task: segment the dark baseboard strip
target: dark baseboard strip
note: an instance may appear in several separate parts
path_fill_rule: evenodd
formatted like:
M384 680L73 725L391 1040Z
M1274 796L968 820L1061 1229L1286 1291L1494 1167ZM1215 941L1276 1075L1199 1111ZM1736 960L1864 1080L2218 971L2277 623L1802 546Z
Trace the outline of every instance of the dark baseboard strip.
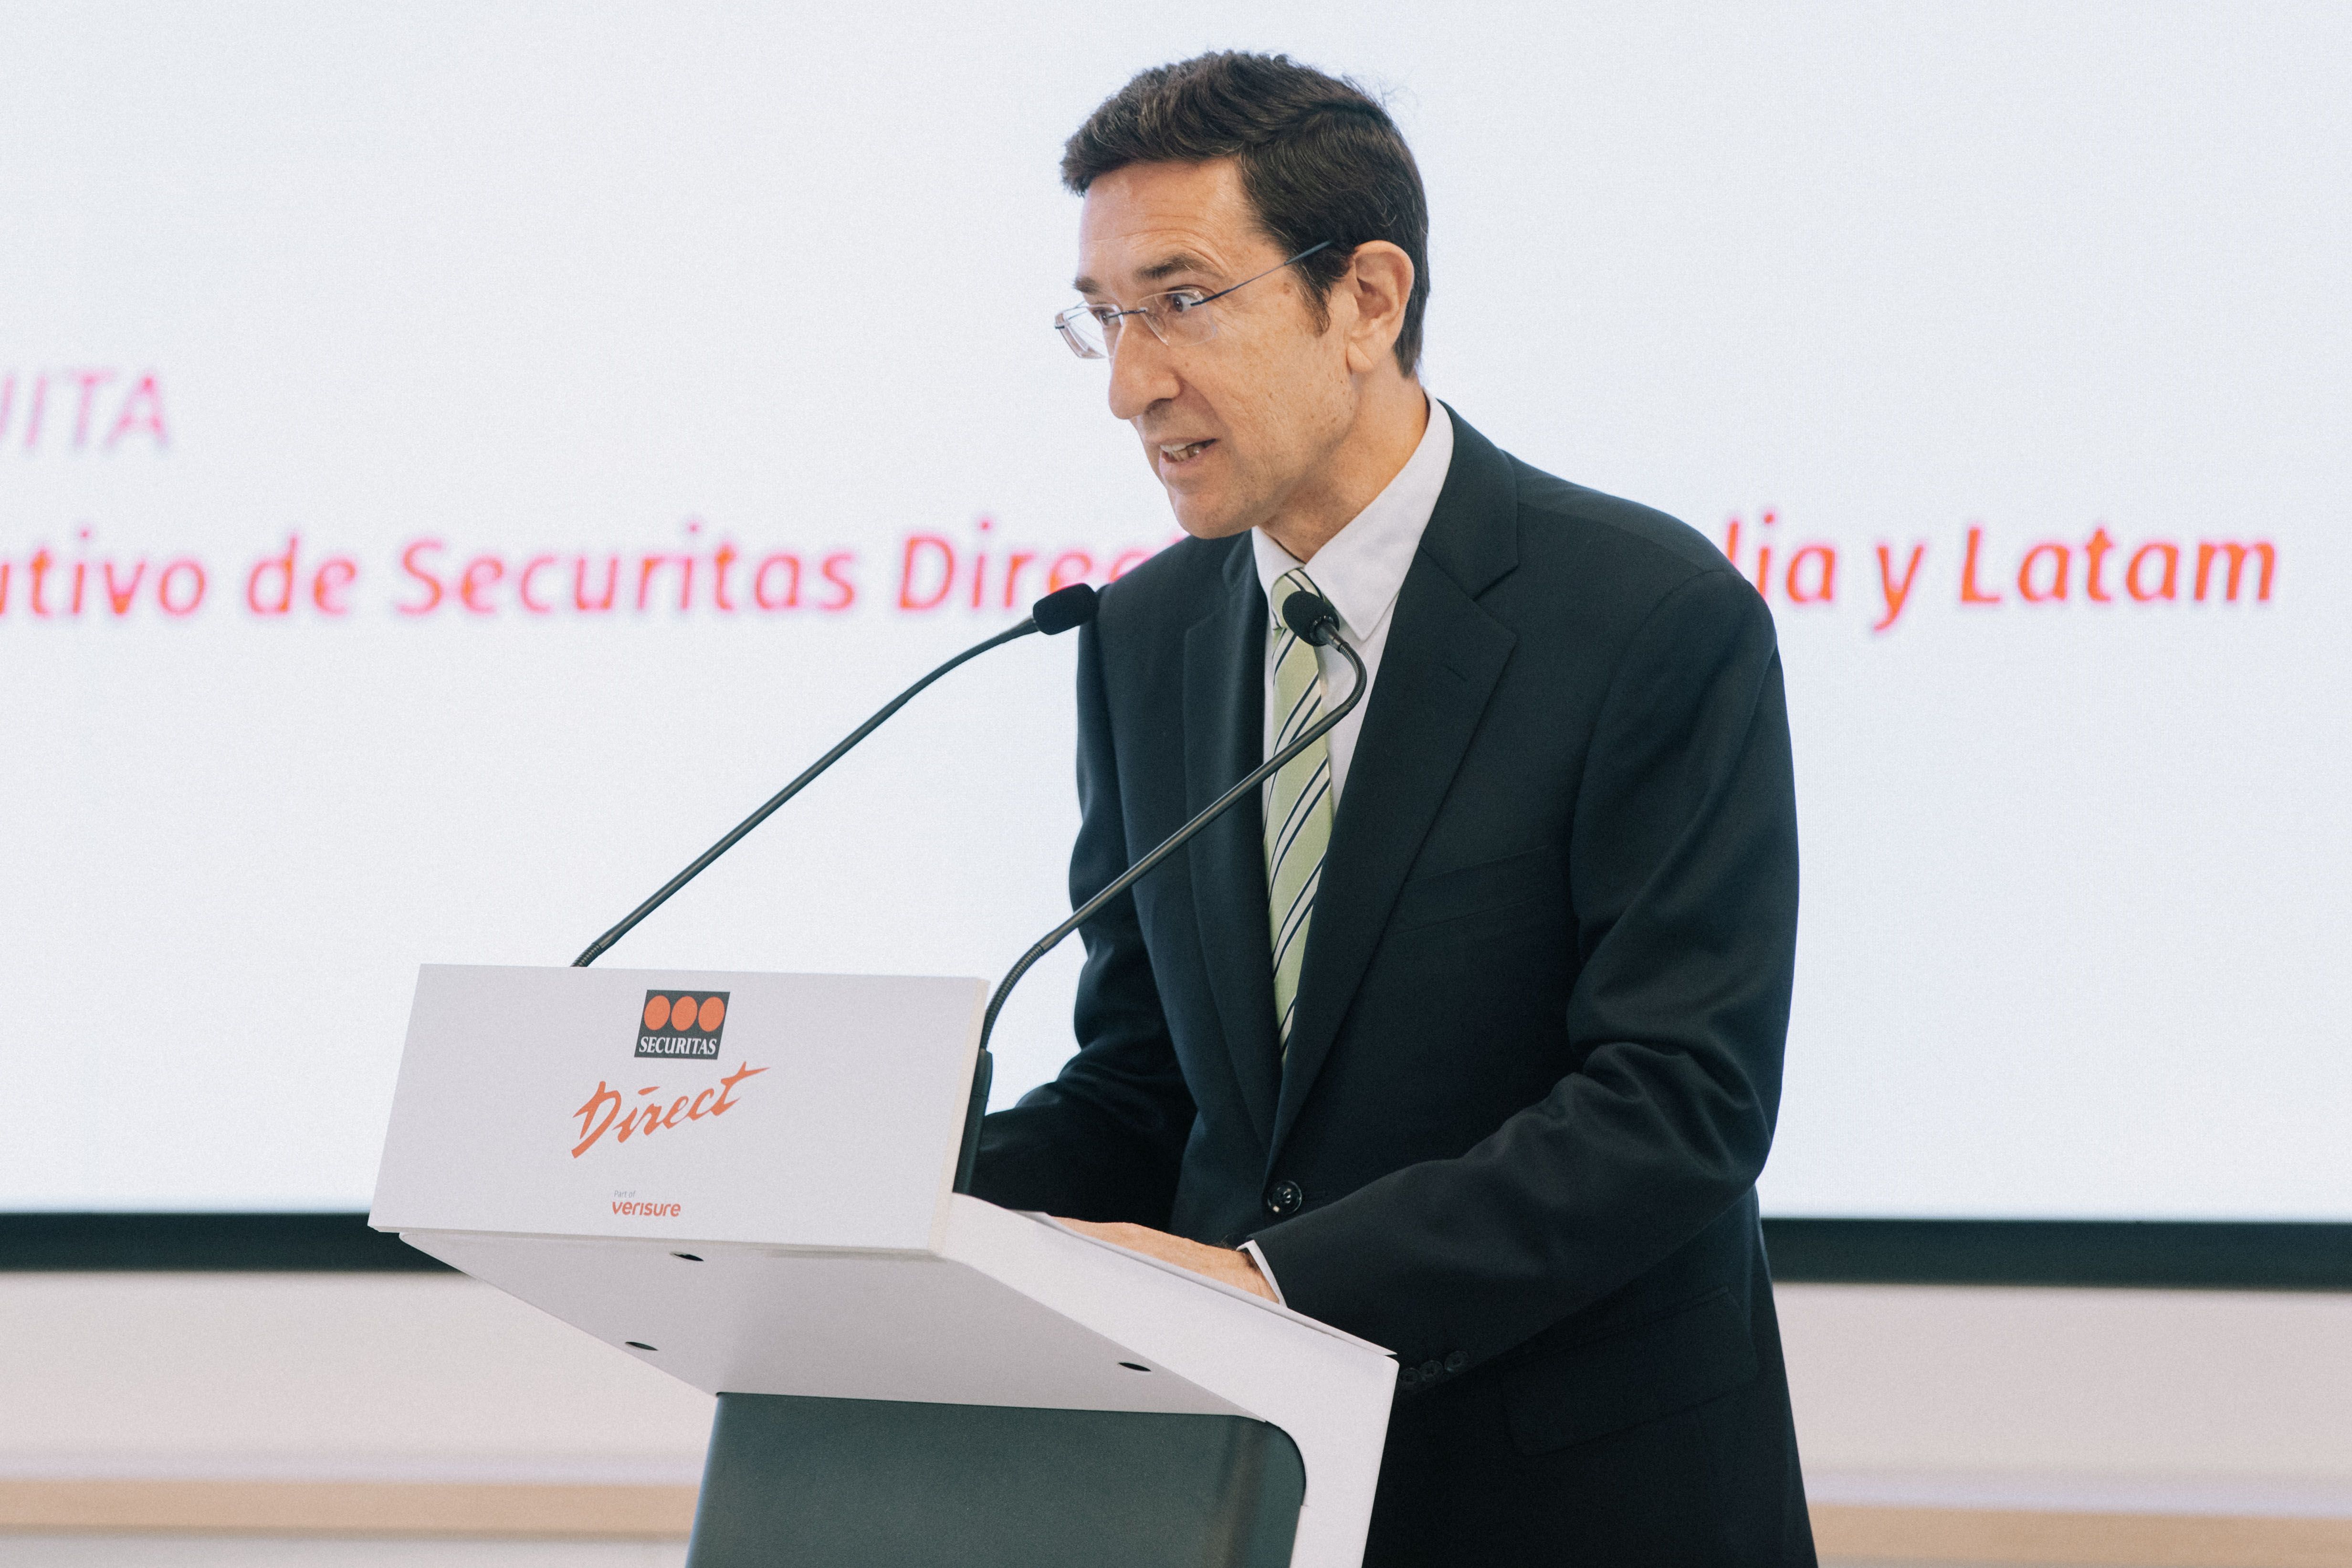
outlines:
M449 1272L446 1265L404 1244L397 1237L372 1230L362 1213L0 1213L0 1271L67 1271Z
M2352 1291L2352 1225L2312 1223L1768 1218L1763 1223L1773 1276L1780 1281L1801 1282Z
M1774 1278L1788 1282L2352 1291L2352 1224L1767 1218L1764 1226ZM370 1272L446 1271L444 1265L368 1226L363 1215L345 1213L0 1213L0 1271L270 1271Z

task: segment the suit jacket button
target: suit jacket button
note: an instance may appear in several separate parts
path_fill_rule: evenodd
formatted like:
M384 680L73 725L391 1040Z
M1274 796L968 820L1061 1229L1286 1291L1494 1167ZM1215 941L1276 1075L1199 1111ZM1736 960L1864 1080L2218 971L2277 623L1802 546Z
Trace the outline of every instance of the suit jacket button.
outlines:
M1299 1184L1293 1180L1285 1179L1272 1184L1266 1190L1264 1199L1265 1206L1268 1213L1277 1217L1283 1217L1297 1213L1303 1205L1305 1194Z
M1400 1375L1400 1381L1402 1385L1409 1388L1417 1384L1420 1380L1420 1373L1417 1368L1408 1366L1403 1368Z
M1433 1380L1439 1376L1443 1369L1440 1363L1434 1359L1423 1363L1419 1370L1422 1380Z
M1444 1359L1444 1369L1450 1373L1458 1373L1467 1366L1470 1359L1465 1352L1458 1350L1448 1354Z

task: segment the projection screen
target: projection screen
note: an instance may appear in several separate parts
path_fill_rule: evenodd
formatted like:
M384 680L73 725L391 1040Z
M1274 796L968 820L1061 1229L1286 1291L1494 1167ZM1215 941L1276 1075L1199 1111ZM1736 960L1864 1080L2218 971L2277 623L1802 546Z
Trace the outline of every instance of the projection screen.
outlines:
M289 1209L364 1207L419 963L561 963L904 682L1062 582L1108 582L1176 537L1134 440L1047 325L1069 297L1076 204L1055 182L1059 140L1134 68L1220 45L1286 49L1387 93L1421 160L1434 210L1426 384L1482 432L1538 467L1678 515L1725 549L1778 616L1799 765L1804 874L1801 971L1768 1212L1791 1215L2352 1220L2350 545L2352 16L2341 9L2052 6L1725 8L1205 5L1170 20L1115 8L838 7L19 5L0 63L0 1209ZM620 946L611 963L993 976L1066 910L1073 639L1029 639L955 674ZM1075 944L1028 981L1000 1035L999 1104L1052 1073L1069 1048Z

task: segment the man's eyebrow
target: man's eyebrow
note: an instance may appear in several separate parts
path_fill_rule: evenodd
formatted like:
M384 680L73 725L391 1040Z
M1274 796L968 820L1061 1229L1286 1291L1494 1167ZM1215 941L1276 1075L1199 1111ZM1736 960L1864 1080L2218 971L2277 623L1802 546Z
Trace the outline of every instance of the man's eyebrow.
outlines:
M1220 268L1193 253L1179 251L1139 269L1138 276L1145 281L1158 281L1186 272L1205 274L1213 278L1220 276ZM1091 276L1082 275L1073 280L1073 289L1081 294L1106 294L1109 291Z
M1220 271L1214 265L1191 253L1180 251L1140 269L1139 276L1148 280L1160 280L1184 272L1205 273L1213 276Z

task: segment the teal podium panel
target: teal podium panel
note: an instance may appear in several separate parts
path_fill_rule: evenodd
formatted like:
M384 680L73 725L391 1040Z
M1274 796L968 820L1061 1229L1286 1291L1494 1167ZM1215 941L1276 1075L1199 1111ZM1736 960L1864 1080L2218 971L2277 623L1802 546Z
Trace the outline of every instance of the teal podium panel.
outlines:
M1272 1424L1233 1415L1066 1410L729 1394L720 1394L686 1568L772 1568L818 1563L827 1568L1274 1568L1289 1563L1306 1480L1298 1448Z

